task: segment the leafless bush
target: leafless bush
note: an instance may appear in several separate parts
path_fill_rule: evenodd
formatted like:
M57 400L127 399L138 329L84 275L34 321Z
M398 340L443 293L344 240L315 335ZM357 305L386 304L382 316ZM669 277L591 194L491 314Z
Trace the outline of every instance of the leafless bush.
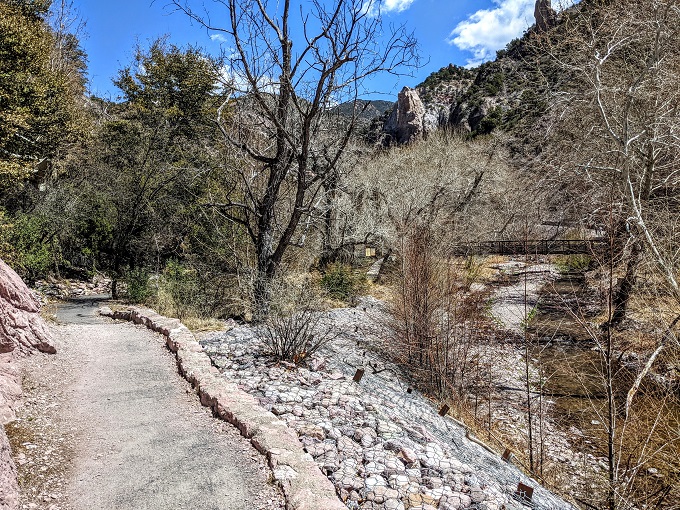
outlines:
M441 244L426 227L417 227L405 237L401 252L402 263L398 295L393 307L391 328L394 336L394 357L426 390L443 398L449 398L453 392L457 400L464 399L476 388L482 386L479 359L488 320L485 314L486 296L469 290L470 274L465 267L443 257L434 249Z
M337 336L338 332L332 325L327 322L325 313L321 309L321 295L307 282L299 283L278 283L276 295L271 311L260 327L260 336L269 351L276 359L301 364L307 360L325 344Z

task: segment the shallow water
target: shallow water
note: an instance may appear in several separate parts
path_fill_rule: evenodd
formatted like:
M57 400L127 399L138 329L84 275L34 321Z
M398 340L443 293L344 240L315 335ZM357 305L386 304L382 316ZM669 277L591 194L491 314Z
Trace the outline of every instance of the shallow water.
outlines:
M575 427L580 433L570 438L577 449L601 457L607 456L606 418L607 414L606 386L604 376L603 357L594 338L603 333L587 324L598 312L594 295L580 275L567 275L544 287L536 316L531 329L534 344L531 349L532 357L540 368L544 385L544 394L553 404L553 416L559 424L573 432ZM670 498L680 497L680 398L654 384L650 377L646 378L635 398L627 428L621 429L626 419L623 412L627 392L637 375L630 366L614 362L614 392L617 408L617 434L624 433L621 454L630 456L632 460L644 454L643 467L638 474L636 496L644 498L666 487L673 487ZM650 455L639 448L649 441L648 451L664 446L660 454ZM666 506L667 499L659 508L674 508Z
M97 324L102 321L97 312L100 307L104 305L104 302L110 299L110 295L106 294L100 295L82 296L65 299L55 303L55 313L58 324L80 324L84 325L91 324Z

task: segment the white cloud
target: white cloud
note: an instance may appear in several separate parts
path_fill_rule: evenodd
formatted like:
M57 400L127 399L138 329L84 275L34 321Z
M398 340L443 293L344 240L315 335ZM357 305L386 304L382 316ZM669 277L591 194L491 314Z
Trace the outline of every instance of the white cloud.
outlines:
M379 14L383 14L391 12L401 12L409 8L414 1L415 0L367 0L364 4L362 10L366 12L371 16L376 16Z
M456 26L447 39L448 43L454 45L460 49L472 52L473 57L467 60L468 66L475 66L495 56L495 51L502 48L513 39L521 36L526 29L534 23L534 10L535 0L493 0L496 5L496 8L480 10L472 14L468 19L461 22Z
M410 7L414 0L384 0L383 5L383 10L389 12L393 11L400 12L404 11Z
M224 36L224 35L217 33L219 34L214 34L210 35L210 39L213 41L216 41L221 43L226 42L227 42L227 40Z
M230 92L237 96L249 93L253 88L251 84L242 70L234 69L228 65L225 65L220 68L219 75L220 77L218 87ZM264 75L257 78L257 87L261 92L274 94L278 92L279 88L279 83L269 76Z

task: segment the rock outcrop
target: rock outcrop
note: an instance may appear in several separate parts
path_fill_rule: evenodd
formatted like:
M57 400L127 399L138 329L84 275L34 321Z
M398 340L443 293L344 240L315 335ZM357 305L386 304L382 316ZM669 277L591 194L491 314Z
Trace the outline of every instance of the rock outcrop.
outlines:
M40 303L37 298L21 279L4 261L0 260L0 353L7 353L17 349L23 352L29 352L36 349L42 352L51 353L56 352L45 324L40 315Z
M17 354L28 354L37 350L48 353L56 353L49 331L40 314L40 303L37 298L16 273L0 259L0 510L18 510L19 500L15 466L12 460L9 443L4 430L4 425L15 418L14 409L21 395L20 374L18 369L12 362Z
M17 510L19 506L19 491L17 480L16 468L11 456L10 445L4 429L4 425L15 418L14 407L21 395L20 379L18 370L11 362L13 358L13 353L0 354L0 510Z
M375 136L374 140L382 140L384 145L408 143L423 135L428 135L442 129L457 131L475 136L489 134L497 129L519 135L522 139L529 133L544 130L540 126L555 92L564 79L568 79L563 70L548 60L536 58L537 44L536 34L545 34L553 41L558 42L567 28L563 24L590 3L579 2L559 13L552 7L552 0L535 0L534 14L536 23L524 36L513 40L503 49L497 50L495 59L470 69L451 64L432 73L413 90L406 88L400 93L388 119L381 118L382 136Z
M12 421L15 417L14 409L21 396L21 380L19 371L15 364L12 362L14 357L12 353L0 354L0 426Z
M384 131L390 136L392 140L398 144L406 144L417 140L423 137L425 133L425 108L421 99L416 91L405 86L398 95L398 99L384 127Z
M398 145L411 143L441 129L449 129L476 134L488 134L495 128L504 111L511 109L518 102L522 92L516 92L512 98L503 90L502 83L506 75L513 75L516 68L509 59L491 66L483 66L474 71L450 66L432 75L439 75L439 79L431 79L414 89L405 88L399 93L398 100L393 106L391 113L382 126L382 145Z
M545 32L554 26L557 16L555 11L551 5L551 0L536 0L534 14L536 23L536 27L539 32Z

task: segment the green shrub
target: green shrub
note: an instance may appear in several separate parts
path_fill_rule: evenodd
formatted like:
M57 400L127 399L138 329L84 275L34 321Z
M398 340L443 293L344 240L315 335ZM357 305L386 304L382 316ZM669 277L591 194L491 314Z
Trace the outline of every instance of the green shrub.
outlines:
M145 269L140 268L128 271L125 277L125 281L127 286L127 299L134 303L143 303L151 296L152 292L149 283L149 272Z
M560 256L555 259L555 264L561 273L580 272L586 271L590 268L592 261L592 257L585 254L576 254L572 255L568 255Z
M163 301L169 315L175 316L181 319L191 316L200 316L201 301L204 297L201 291L201 284L196 270L177 261L172 260L167 263L159 281L158 301Z
M45 278L51 269L57 266L60 260L60 256L57 244L50 233L48 221L44 217L20 214L10 220L3 213L0 217L0 255L8 263L28 282L33 282L37 279Z
M502 124L503 116L503 112L502 108L497 106L491 109L488 113L481 121L476 129L475 134L480 135L490 134L495 129Z
M473 79L475 75L474 71L456 65L450 64L431 74L420 84L416 87L436 88L440 83L456 80L469 80Z
M329 294L332 298L348 301L354 299L365 283L365 277L354 274L350 265L337 263L335 264L330 264L326 269L321 281L321 285Z

